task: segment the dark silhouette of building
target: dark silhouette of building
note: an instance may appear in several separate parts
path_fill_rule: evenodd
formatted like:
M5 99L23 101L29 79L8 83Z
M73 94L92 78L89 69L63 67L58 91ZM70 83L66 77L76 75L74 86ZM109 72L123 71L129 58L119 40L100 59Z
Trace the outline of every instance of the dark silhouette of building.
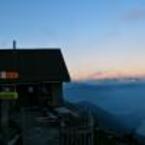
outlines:
M43 105L48 105L53 107L58 106L63 104L63 82L69 82L70 78L64 59L60 49L1 49L0 52L0 91L3 92L9 92L14 91L18 93L18 97L17 101L19 105Z

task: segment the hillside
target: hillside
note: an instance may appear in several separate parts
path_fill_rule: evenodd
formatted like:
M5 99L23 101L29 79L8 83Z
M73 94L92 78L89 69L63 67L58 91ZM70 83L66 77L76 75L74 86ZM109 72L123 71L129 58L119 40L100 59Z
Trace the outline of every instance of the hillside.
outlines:
M119 116L119 118L120 118L122 122L124 120L122 118L126 117L126 123L131 122L135 122L134 126L131 127L136 127L140 124L136 125L145 118L144 112L145 108L144 104L145 100L145 83L140 82L136 82L136 83L115 84L111 85L104 84L100 84L72 83L64 86L65 98L66 100L77 103L80 102L85 101L100 107L101 108L112 114ZM136 121L132 120L136 119Z

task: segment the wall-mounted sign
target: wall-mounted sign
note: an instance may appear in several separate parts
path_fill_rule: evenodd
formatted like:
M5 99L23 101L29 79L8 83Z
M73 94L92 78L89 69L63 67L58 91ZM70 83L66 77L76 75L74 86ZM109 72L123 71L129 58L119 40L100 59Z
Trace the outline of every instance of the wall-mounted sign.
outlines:
M18 94L19 93L15 92L9 91L11 92L0 92L0 100L14 100L18 99Z
M18 79L19 75L18 72L12 71L1 71L0 74L0 79Z

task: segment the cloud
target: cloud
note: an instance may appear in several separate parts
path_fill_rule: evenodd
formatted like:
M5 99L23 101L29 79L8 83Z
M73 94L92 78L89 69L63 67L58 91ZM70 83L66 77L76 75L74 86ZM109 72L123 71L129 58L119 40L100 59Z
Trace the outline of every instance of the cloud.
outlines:
M124 14L123 19L126 21L132 21L145 20L145 10L143 9L138 9L140 8L136 9L132 9L128 11Z
M101 79L112 78L116 78L123 77L126 75L121 72L113 71L101 71L103 72L99 71L101 72L96 72L92 74L87 78L92 79Z

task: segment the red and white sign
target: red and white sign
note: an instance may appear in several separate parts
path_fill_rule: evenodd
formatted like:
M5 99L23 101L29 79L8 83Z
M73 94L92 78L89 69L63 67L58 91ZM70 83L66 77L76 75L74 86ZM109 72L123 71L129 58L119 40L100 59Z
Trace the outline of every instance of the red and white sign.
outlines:
M0 73L0 79L18 79L19 76L17 72L11 71L3 71L1 72Z

